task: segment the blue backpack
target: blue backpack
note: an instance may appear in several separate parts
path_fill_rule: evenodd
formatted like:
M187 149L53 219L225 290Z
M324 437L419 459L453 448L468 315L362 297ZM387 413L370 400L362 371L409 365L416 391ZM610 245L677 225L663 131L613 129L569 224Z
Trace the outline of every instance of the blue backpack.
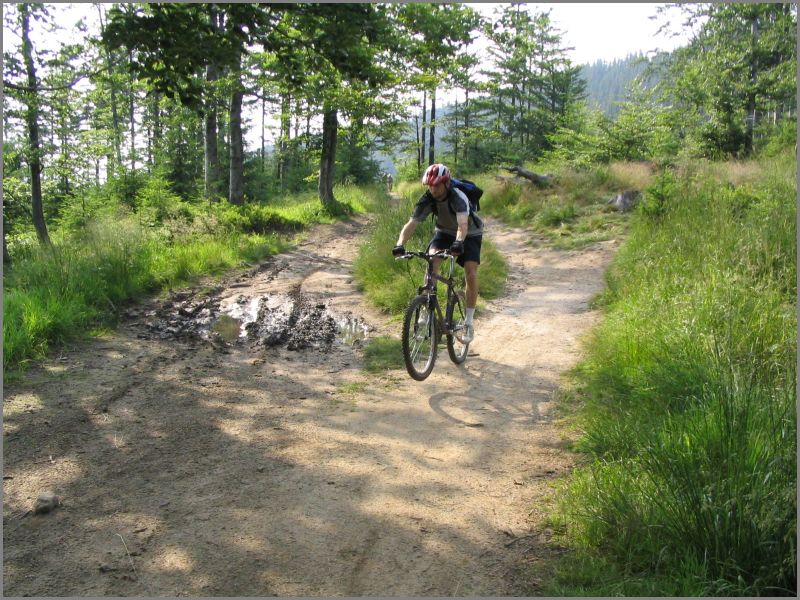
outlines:
M452 185L463 192L469 200L471 208L471 212L478 212L480 209L480 205L479 201L483 193L483 190L477 186L474 182L464 179L451 178Z

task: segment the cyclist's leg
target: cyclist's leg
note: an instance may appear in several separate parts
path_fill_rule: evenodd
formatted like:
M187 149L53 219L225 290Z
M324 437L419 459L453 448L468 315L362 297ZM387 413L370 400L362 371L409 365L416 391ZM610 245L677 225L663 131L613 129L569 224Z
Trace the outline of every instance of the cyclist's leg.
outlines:
M480 262L480 256L482 236L470 236L466 238L464 246L464 252L457 262L464 268L465 274L466 286L465 293L466 309L474 309L477 303L478 291L478 269Z
M428 247L428 253L432 254L438 251L449 249L452 244L455 240L455 236L439 231L437 231L431 241ZM441 257L433 260L434 272L438 273L442 261Z
M464 266L466 284L465 295L466 309L474 309L477 303L478 293L478 279L477 275L478 271L478 263L475 261L465 261Z
M480 261L480 252L482 236L468 236L465 241L463 254L459 259L460 263L464 269L466 286L465 293L465 327L462 339L463 343L470 343L474 337L474 331L473 320L478 294L478 268Z

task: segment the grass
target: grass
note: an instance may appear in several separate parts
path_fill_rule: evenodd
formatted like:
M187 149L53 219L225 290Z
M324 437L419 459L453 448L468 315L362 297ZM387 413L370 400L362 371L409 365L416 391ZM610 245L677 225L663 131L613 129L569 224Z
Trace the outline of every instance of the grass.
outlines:
M57 229L53 233L54 247L52 251L29 245L13 255L12 267L6 269L4 281L3 331L3 367L6 380L29 361L43 357L52 347L75 339L85 332L112 326L124 304L147 294L186 284L208 275L219 275L231 269L254 263L288 248L296 235L314 224L334 220L311 194L276 199L268 205L194 207L181 218L169 218L160 223L152 223L152 214L105 210L78 227ZM378 188L359 189L351 185L336 188L337 200L351 212L362 212L378 201Z
M573 424L584 433L575 447L586 455L586 464L565 481L553 523L571 550L545 592L551 596L638 595L796 595L796 191L794 154L751 164L690 165L691 179L670 172L653 179L632 221L630 232L607 276L607 289L599 301L606 313L587 344L586 357L573 372Z
M404 369L404 364L402 354L401 339L384 336L374 338L371 338L365 346L363 356L364 356L365 370L370 373L380 373L387 370Z
M485 213L500 219L509 225L528 228L531 233L531 242L563 250L579 249L594 243L623 237L626 231L628 219L607 202L621 191L632 189L642 190L649 184L653 177L649 166L638 163L615 163L581 171L568 168L555 169L552 185L544 188L537 188L527 183L517 183L507 180L502 181L486 176L480 177L477 182L486 188ZM531 170L542 171L534 166Z

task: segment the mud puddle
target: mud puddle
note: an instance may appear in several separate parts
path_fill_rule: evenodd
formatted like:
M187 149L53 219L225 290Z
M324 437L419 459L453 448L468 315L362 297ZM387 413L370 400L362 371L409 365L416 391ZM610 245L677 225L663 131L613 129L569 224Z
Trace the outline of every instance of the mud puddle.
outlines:
M161 308L140 314L129 312L129 316L142 318L138 324L145 330L139 337L163 339L192 338L207 340L224 346L240 346L254 351L279 346L292 350L315 349L327 352L335 343L357 347L368 337L371 327L351 313L337 314L326 304L299 292L287 294L270 294L251 296L241 294L236 298L221 299L222 289L217 289L202 295L186 292L175 293Z

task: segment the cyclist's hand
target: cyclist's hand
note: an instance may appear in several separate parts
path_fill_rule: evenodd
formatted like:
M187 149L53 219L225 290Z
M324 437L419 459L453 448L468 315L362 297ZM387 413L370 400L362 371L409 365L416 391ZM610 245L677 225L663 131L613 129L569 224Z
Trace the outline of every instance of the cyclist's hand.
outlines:
M406 253L406 251L403 245L396 245L392 250L392 252L393 256L397 257L401 256Z
M450 253L454 255L461 255L464 251L464 246L463 241L458 240L454 241L449 250Z

